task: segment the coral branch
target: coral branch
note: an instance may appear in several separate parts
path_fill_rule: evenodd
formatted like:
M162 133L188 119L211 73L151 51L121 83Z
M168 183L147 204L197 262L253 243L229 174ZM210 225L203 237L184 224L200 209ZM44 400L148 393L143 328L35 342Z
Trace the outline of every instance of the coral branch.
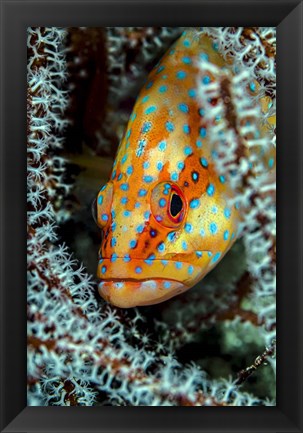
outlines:
M263 364L265 363L268 358L268 357L272 357L275 353L276 347L275 341L273 341L272 345L263 352L263 354L259 355L255 360L253 364L245 369L241 370L238 374L238 378L235 385L239 385L246 381L247 378Z

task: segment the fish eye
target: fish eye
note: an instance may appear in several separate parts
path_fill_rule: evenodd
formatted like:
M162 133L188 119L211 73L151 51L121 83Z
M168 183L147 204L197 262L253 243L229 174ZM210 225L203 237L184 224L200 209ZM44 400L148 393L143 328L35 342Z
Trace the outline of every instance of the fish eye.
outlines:
M155 186L152 192L151 197L151 210L154 217L158 223L166 227L171 228L178 228L181 224L184 219L185 214L186 210L186 201L183 193L179 187L175 184L171 182L161 182Z
M183 207L183 203L181 197L175 192L173 192L171 196L170 205L170 214L174 217L175 217L181 212Z

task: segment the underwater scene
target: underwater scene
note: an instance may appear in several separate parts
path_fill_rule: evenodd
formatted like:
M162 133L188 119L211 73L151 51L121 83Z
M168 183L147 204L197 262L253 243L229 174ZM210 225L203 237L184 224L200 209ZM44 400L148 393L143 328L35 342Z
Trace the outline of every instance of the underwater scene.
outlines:
M27 29L27 304L27 395L30 406L276 406L276 27L79 27L75 28L33 27Z

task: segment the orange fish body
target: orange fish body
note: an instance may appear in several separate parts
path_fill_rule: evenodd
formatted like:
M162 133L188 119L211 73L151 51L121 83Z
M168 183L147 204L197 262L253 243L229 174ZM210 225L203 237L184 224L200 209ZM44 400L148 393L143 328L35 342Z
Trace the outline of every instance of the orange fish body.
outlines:
M153 70L138 97L123 138L119 147L110 180L99 192L97 200L97 221L103 232L103 238L99 253L98 275L100 295L110 303L123 308L159 303L187 290L199 281L219 262L235 241L238 222L238 211L228 205L227 199L232 194L224 177L216 173L203 109L197 99L198 59L203 59L222 67L224 62L219 54L213 49L211 40L191 30L184 33L169 50ZM211 80L206 75L202 80Z

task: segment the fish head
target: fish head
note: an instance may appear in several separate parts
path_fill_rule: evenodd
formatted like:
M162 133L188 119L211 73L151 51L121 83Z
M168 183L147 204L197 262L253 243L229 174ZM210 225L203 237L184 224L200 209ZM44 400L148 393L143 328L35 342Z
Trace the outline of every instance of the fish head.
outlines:
M218 263L234 242L237 224L237 210L228 206L227 198L222 192L225 180L222 176L218 177L210 163L194 154L188 155L180 165L181 157L168 153L162 157L161 172L157 166L157 160L149 159L127 174L127 169L122 173L120 163L114 178L99 193L97 199L97 221L103 233L97 273L99 280L99 293L105 300L119 307L126 308L159 303L187 290L199 281ZM179 179L172 178L169 167L179 165Z

